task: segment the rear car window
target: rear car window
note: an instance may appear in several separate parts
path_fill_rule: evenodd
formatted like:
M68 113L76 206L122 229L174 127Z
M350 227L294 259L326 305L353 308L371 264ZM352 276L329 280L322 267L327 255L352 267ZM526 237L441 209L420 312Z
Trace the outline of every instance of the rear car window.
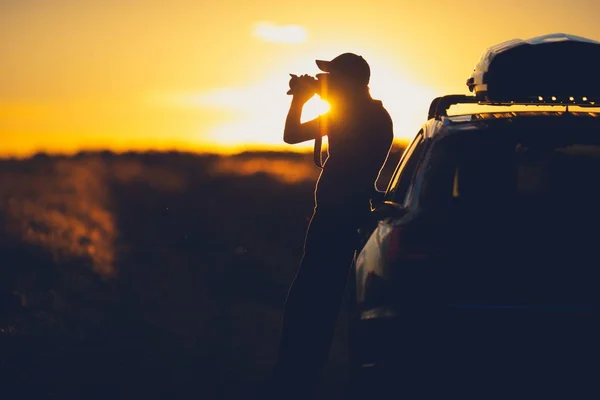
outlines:
M458 132L439 139L432 147L424 181L421 203L427 206L443 207L453 202L475 207L531 204L537 206L549 205L560 206L600 205L600 132L545 131L512 131L500 129L485 131Z

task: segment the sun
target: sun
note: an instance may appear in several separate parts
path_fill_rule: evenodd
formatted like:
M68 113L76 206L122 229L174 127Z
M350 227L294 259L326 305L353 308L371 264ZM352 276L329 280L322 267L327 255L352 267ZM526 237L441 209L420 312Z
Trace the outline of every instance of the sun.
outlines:
M304 105L301 118L302 123L309 121L317 117L326 113L330 110L330 105L325 101L321 99L318 95L315 95Z

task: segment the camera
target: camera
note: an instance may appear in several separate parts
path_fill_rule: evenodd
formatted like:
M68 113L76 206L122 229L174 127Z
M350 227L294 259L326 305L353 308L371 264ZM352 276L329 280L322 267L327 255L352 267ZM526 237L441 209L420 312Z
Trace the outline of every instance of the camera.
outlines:
M305 75L299 76L292 74L290 74L291 77L289 83L290 88L287 93L288 95L292 95L303 87L305 87L307 91L311 91L315 94L319 92L320 86L318 79L314 77L309 75Z

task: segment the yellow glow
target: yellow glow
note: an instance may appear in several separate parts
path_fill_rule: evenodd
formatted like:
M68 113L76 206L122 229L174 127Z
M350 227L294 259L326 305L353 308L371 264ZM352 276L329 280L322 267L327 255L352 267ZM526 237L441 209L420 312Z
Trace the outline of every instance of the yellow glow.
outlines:
M370 85L372 98L381 100L393 119L394 125L394 133L396 138L403 139L412 138L419 130L421 126L427 119L427 114L431 101L436 97L437 93L433 88L425 86L421 83L413 81L403 74L392 70L386 64L385 60L372 57L374 58L370 61L372 73Z
M315 59L330 59L346 51L362 54L372 67L372 96L383 101L393 119L396 139L412 138L426 119L430 101L439 95L468 93L465 81L482 52L489 46L514 38L527 38L553 32L565 32L600 40L600 27L596 17L600 12L600 2L574 0L541 10L536 2L505 0L502 7L480 1L478 12L496 17L468 20L470 33L485 31L486 35L468 35L462 28L466 21L463 10L472 8L472 0L456 0L452 2L401 2L384 0L350 8L344 0L288 2L267 0L251 5L241 0L214 3L210 8L195 0L174 0L167 2L112 1L80 0L76 2L59 0L38 2L22 1L0 2L0 77L0 155L27 155L39 150L68 153L84 149L138 150L155 149L232 152L247 149L309 150L313 143L290 146L282 142L282 131L291 96L286 96L289 74L317 74ZM307 104L303 121L317 115L325 109L315 101Z
M330 107L328 103L320 98L317 94L304 105L301 120L301 122L309 121L329 111Z
M205 141L213 146L224 149L257 148L261 145L279 149L300 150L310 149L313 145L312 141L292 146L284 145L282 138L283 128L291 97L285 94L290 76L282 74L257 84L239 88L217 88L198 93L174 93L157 95L154 101L174 108L225 110L235 114L228 120L209 127L205 136ZM422 123L425 122L430 101L435 97L435 91L404 78L387 67L385 62L372 57L370 61L372 72L370 87L372 96L376 99L381 99L394 121L395 138L404 139L412 137L419 129ZM330 106L316 95L304 105L301 121L306 122L328 111ZM290 71L297 72L309 67L299 63L289 66ZM318 72L314 66L308 72Z
M318 174L318 170L304 160L290 160L285 158L279 159L254 157L250 159L220 158L213 166L212 172L219 174L233 174L246 176L261 172L266 173L286 183L295 183L307 180L314 180Z

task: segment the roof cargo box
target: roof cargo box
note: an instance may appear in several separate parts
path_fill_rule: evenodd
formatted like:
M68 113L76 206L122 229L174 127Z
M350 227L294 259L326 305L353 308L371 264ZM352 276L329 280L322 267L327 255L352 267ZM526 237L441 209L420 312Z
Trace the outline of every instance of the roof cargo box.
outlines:
M528 40L516 39L501 43L488 49L483 53L466 84L480 101L504 103L594 104L600 100L600 42L572 35L559 33L532 38Z

